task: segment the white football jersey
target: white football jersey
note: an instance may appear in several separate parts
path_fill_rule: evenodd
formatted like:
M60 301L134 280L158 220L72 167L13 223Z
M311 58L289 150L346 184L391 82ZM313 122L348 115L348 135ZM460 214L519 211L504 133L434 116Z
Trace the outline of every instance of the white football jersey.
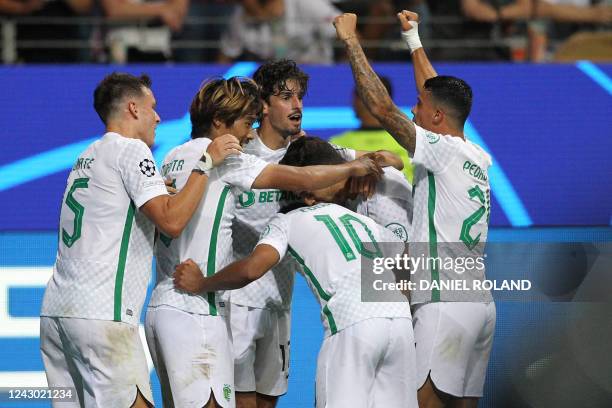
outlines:
M239 260L249 255L257 243L259 236L270 220L279 210L282 202L293 201L297 198L292 192L270 189L261 190L255 189L242 192L235 204L236 217L232 226L233 235L237 238L233 239L234 259ZM270 308L284 310L290 309L294 280L294 273L297 269L295 264L290 258L286 258L261 278L240 289L230 291L230 302L239 305L260 308ZM267 147L258 136L257 131L253 130L253 138L245 147L244 152L256 156L268 163L278 163L286 153L287 147L274 150Z
M482 256L487 239L490 210L490 190L488 170L492 163L491 157L481 147L467 140L447 135L439 135L416 126L416 147L412 162L414 166L414 209L410 239L411 257L424 256L441 259L443 264L450 258ZM413 304L431 301L466 300L460 291L432 289L410 293ZM422 270L415 275L419 279L434 281L459 279L456 271L432 262L429 267ZM469 278L484 278L484 267L481 276Z
M190 313L217 315L224 314L225 306L221 292L212 292L193 295L174 289L172 276L177 264L190 258L197 263L205 276L211 276L232 261L232 232L231 227L235 214L236 202L242 190L248 190L256 178L268 164L256 157L248 154L227 157L222 164L211 170L204 197L189 223L178 238L170 239L162 235L156 247L157 273L157 282L150 300L149 306L168 305ZM178 189L183 188L193 168L212 140L206 138L198 138L187 142L171 150L166 157L162 169L164 177L168 177L174 180Z
M404 244L388 229L376 223L371 219L335 204L322 203L311 207L303 207L284 214L280 213L275 216L264 230L257 245L267 244L275 248L282 259L287 252L296 260L313 293L320 303L322 320L327 337L351 325L370 318L379 317L411 317L408 301L384 302L376 302L362 301L362 257L370 258L391 257L403 254ZM373 273L364 269L363 273Z
M91 144L78 158L69 175L60 213L58 252L52 276L47 286L41 312L41 316L69 317L120 321L136 325L139 319L151 273L154 239L154 224L137 209L154 197L167 194L164 183L155 165L150 149L141 140L124 137L116 133L106 133L103 137Z
M395 233L403 242L408 242L411 226L413 205L412 186L406 179L402 172L392 167L385 167L383 176L376 186L376 190L373 196L368 199L359 198L349 204L349 208L354 208L357 213L368 216L378 223L386 227Z
M282 204L294 201L299 198L291 192L274 189L252 190L242 192L236 204L236 217L232 226L233 235L238 238L233 240L235 260L241 259L249 255L257 243L260 234L264 229L269 221L280 209ZM235 304L252 307L288 310L290 307L294 282L294 273L297 269L294 261L289 257L285 257L281 262L261 278L240 289L230 291L230 301ZM256 156L269 163L277 163L285 156L288 146L273 150L268 147L263 143L255 129L253 129L253 138L245 148L244 152ZM334 146L346 161L355 160L355 150Z

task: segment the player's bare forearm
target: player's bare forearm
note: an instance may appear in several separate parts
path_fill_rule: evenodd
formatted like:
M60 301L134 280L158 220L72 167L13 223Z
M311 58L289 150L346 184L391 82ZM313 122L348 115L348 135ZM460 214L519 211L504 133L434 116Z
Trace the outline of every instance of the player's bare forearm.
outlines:
M380 177L383 173L382 169L378 163L372 158L368 157L362 157L351 162L337 165L322 165L299 167L288 166L276 164L271 164L266 167L255 180L252 185L252 188L260 189L267 188L275 188L293 191L311 191L327 187L347 179L352 176L360 177L370 174Z
M412 53L412 61L414 70L415 82L418 94L422 92L425 81L438 75L429 60L423 48L419 48Z
M398 143L412 154L414 153L416 142L416 129L414 124L393 102L384 86L376 74L372 69L356 37L352 37L344 41L358 92L367 107L370 111L379 121L385 130L391 134Z
M192 259L188 259L177 266L173 275L174 286L178 289L193 294L200 294L204 292L210 292L219 290L234 289L242 287L250 282L244 268L242 266L245 260L238 261L228 266L221 271L229 270L227 272L219 273L209 278L204 277L201 268Z
M250 278L247 270L248 258L234 262L227 266L217 273L210 277L204 278L200 290L202 292L209 292L223 290L229 290L242 288L254 280Z
M385 150L380 150L375 153L379 155L383 158L383 162L379 162L381 166L385 167L390 166L400 171L404 170L404 164L401 158L397 155L389 151Z
M242 288L251 282L260 278L278 262L280 257L276 249L269 245L262 244L256 246L252 253L247 257L241 260L235 262L225 267L211 277L205 278L200 286L200 291L206 292L222 290L229 290Z
M424 82L428 79L438 75L427 57L418 35L418 27L420 19L418 14L407 10L403 10L397 14L399 20L403 38L411 52L411 57L414 69L415 82L418 94L422 91Z
M393 167L400 171L404 169L404 164L401 158L397 155L389 151L385 150L379 150L375 152L360 150L355 150L356 158L358 158L368 154L372 155L374 154L378 155L378 163L383 167Z
M144 204L140 209L163 233L173 238L178 237L189 221L197 208L202 197L207 184L208 177L204 174L192 172L185 186L180 192L173 196L165 195L155 197Z

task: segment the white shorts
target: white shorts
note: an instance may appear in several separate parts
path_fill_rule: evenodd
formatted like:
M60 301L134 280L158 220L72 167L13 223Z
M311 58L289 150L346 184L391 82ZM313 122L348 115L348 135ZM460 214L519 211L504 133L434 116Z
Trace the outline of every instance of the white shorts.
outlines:
M193 314L169 307L147 308L145 323L145 332L148 345L160 382L164 407L188 408L193 407L201 408L211 399L211 389L217 403L223 407L235 407L233 360L231 336L225 317Z
M316 408L371 408L375 407L396 408L417 408L416 377L416 361L411 318L371 318L348 327L325 339L318 355L316 381Z
M290 346L290 311L278 311L231 304L229 313L233 340L235 361L234 363L235 385L237 392L255 392L271 396L278 396L286 393L288 386Z
M436 388L443 392L456 397L482 397L486 372L492 345L495 328L496 314L495 303L443 302L416 305L413 311L413 318L417 355L417 384L420 389L429 375Z
M73 387L76 391L79 400L74 402L54 401L52 406L65 407L130 407L135 401L138 390L153 406L153 401L146 358L137 327L121 322L87 319L51 317L40 317L40 345L49 387Z

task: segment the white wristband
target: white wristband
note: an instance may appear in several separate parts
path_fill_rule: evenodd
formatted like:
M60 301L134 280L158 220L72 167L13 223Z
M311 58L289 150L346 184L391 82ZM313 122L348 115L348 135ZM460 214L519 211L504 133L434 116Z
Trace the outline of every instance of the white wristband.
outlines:
M409 21L409 23L413 28L407 31L402 31L401 36L404 41L410 50L411 54L419 48L422 48L422 46L418 32L418 23L415 21Z
M202 173L208 174L209 171L214 167L212 158L208 152L204 152L203 156L201 158L196 164L194 168L194 170L204 172Z

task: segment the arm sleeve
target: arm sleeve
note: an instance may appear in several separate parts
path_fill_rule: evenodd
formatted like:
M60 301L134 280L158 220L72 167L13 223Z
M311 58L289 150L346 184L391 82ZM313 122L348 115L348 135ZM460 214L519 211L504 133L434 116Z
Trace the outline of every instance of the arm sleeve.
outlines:
M356 159L356 152L354 149L343 147L340 146L332 143L329 144L341 155L344 160L348 161L352 161Z
M129 142L125 148L120 152L117 158L118 168L122 178L127 193L138 208L154 197L168 194L165 185L158 168L156 167L154 159L150 150L145 143L139 140L135 140Z
M264 169L264 168L270 164L253 155L242 153L236 156L228 156L218 168L219 176L221 180L241 190L250 190L252 185L255 180Z
M277 213L270 221L261 234L257 245L266 244L275 248L279 254L279 260L282 260L286 253L289 243L288 239L289 235L289 224L288 215Z
M457 150L456 142L462 142L453 137L434 133L415 125L416 129L416 143L415 152L411 162L422 165L427 169L435 173L443 172L450 163Z
M406 178L403 172L391 167L386 167L384 170L381 193L386 196L393 198L399 198L404 199L412 196L412 186Z

